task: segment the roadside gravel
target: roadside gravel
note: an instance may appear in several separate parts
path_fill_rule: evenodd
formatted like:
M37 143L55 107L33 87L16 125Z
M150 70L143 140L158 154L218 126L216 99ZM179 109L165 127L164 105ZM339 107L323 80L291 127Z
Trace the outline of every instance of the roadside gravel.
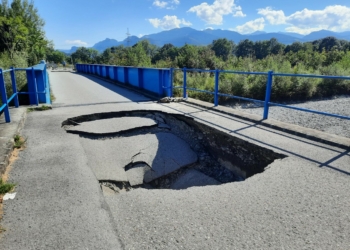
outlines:
M345 137L350 137L350 120L335 118L328 116L321 115L278 107L270 107L269 114L269 118L288 123L296 124L297 125L310 128ZM343 115L350 117L350 96L343 96L341 97L335 97L331 99L312 101L290 105L319 111ZM263 108L259 106L250 104L237 104L232 106L233 108L256 115L263 115Z

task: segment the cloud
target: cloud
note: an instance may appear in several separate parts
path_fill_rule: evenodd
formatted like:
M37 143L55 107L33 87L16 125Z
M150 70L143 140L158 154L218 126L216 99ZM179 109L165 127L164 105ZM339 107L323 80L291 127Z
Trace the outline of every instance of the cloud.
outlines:
M246 34L253 33L253 32L263 30L265 26L265 19L263 18L260 18L253 20L246 23L240 26L238 26L234 29L233 30L237 31L242 34Z
M286 20L286 17L283 11L281 10L274 10L270 7L268 7L264 9L258 9L258 14L263 15L268 22L269 20L269 23L274 25L285 24Z
M329 30L337 32L343 31L350 30L350 8L345 6L337 5L329 6L322 10L310 10L305 8L301 11L297 11L289 16L285 16L284 12L281 10L276 11L269 7L263 9L259 9L258 13L264 16L269 23L273 25L286 24L290 26L286 28L286 31L292 32L296 32L302 34L307 34L311 32L316 31L323 29Z
M236 17L244 17L247 15L243 13L241 6L237 6L235 7L234 8L234 12L233 16Z
M158 7L160 8L164 8L169 4L167 2L163 1L155 0L153 3L153 5Z
M166 1L154 0L153 5L160 8L173 9L175 9L176 5L179 5L180 4L180 0L170 0Z
M200 19L204 20L207 24L220 25L223 23L223 16L231 14L233 14L233 16L241 17L245 16L242 11L242 7L234 5L234 0L215 0L212 5L207 4L209 3L204 2L199 5L191 7L188 11L189 12L197 13L196 14Z
M155 19L146 19L156 28L161 28L165 30L169 30L175 28L180 28L180 25L186 26L190 26L193 24L183 19L178 19L176 15L172 16L167 15L162 18L164 19L153 18Z
M89 44L80 40L66 40L65 43L69 45L82 46L86 47L86 46Z

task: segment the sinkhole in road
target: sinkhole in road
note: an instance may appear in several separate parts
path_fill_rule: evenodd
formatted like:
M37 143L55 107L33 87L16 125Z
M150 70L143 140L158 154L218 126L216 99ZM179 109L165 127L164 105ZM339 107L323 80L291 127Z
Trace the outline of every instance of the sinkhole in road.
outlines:
M275 152L214 128L185 115L162 112L157 110L135 110L89 114L71 118L64 121L61 126L69 133L78 134L88 159L88 164L93 171L100 184L104 194L114 194L132 190L137 188L156 189L184 189L195 186L201 186L218 185L231 182L242 181L258 173L262 173L267 166L277 159L281 159L287 156Z

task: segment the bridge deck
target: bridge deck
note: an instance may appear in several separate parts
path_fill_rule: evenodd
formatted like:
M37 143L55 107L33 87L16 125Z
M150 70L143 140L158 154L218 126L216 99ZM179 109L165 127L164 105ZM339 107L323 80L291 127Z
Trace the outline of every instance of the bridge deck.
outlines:
M11 181L18 183L16 200L5 202L5 213L2 224L7 230L0 241L0 249L229 249L299 249L307 247L311 249L346 249L350 247L350 215L348 209L350 205L350 150L321 143L212 110L186 103L157 104L145 97L92 77L71 73L54 72L49 75L56 100L51 111L29 113L22 134L28 138L27 146L15 163L11 175ZM185 114L200 122L237 137L288 156L271 164L265 171L242 182L235 182L217 186L195 187L183 190L155 190L139 189L116 196L103 196L94 173L88 163L89 156L77 135L70 134L61 128L61 123L69 118L88 114L140 109ZM101 155L103 149L96 148L95 155Z

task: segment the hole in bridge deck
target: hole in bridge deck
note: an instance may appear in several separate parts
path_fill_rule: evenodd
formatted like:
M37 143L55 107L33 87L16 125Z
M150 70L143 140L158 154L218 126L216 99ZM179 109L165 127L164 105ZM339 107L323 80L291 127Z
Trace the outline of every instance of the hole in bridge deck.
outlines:
M242 181L256 174L264 171L265 167L271 164L274 160L284 158L285 156L230 135L198 122L191 118L180 114L171 114L158 111L136 110L93 114L71 118L61 123L68 133L80 134L80 139L88 157L88 163L94 172L105 194L113 194L138 188L157 189L183 189L195 186L217 185L237 181Z

